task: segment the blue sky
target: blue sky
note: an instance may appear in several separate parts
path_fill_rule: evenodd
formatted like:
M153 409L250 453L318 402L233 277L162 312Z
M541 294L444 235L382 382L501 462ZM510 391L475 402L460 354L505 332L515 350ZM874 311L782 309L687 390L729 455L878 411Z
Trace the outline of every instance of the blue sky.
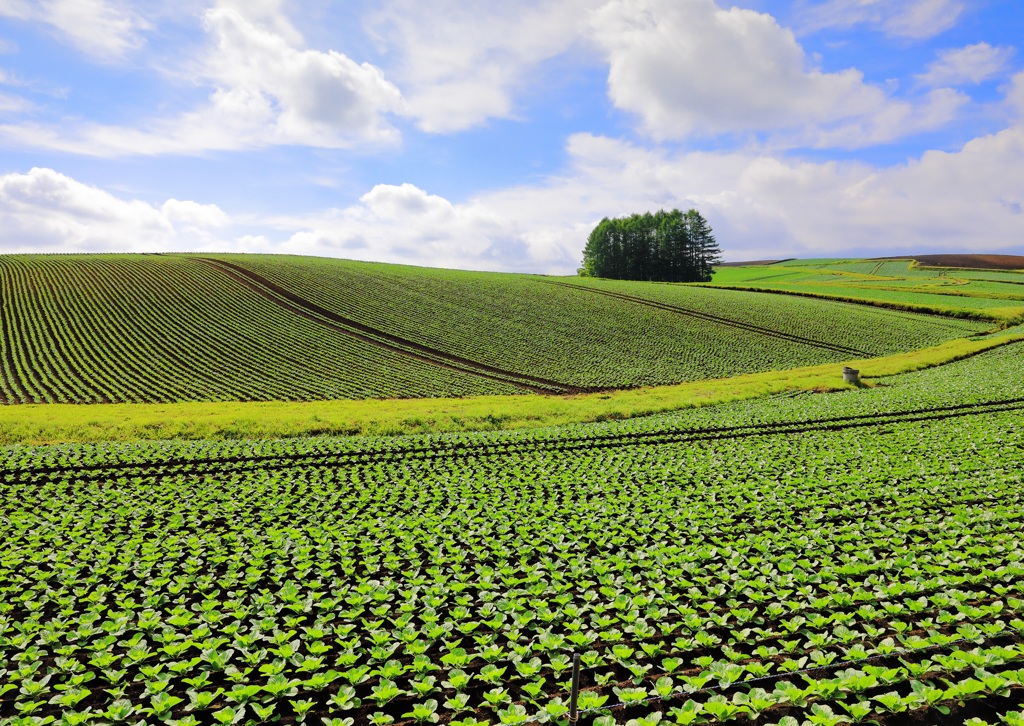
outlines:
M600 218L660 208L696 206L709 218L728 259L977 251L1024 254L1024 57L1017 47L1024 26L1018 0L749 0L735 5L709 0L385 0L374 2L187 0L173 5L150 0L0 0L0 251L118 251L215 250L310 254L464 268L569 273L577 266L587 234Z

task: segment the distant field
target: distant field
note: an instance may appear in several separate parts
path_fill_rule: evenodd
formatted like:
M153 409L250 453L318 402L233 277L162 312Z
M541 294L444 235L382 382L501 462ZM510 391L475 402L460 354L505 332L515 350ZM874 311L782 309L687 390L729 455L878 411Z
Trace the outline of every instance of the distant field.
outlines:
M689 287L441 270L290 256L84 255L0 256L3 334L0 338L0 401L86 403L451 397L537 393L561 394L677 383L891 354L981 332L987 325L823 301Z
M974 269L925 266L909 259L889 260L791 260L772 265L735 266L717 269L710 284L717 287L789 293L822 298L840 299L894 308L990 320L1004 324L1013 324L1024 320L1024 271L1007 271L1003 269L1024 259L1004 256L925 256L928 260L991 265L993 269Z
M1024 256L1014 255L984 254L934 254L916 256L915 258L920 264L932 266L1011 270L1024 271Z

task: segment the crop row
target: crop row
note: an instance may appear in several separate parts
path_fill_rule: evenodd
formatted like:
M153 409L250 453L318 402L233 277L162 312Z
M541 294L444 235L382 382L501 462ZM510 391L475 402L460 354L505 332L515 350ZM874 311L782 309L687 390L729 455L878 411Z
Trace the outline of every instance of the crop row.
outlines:
M847 428L701 440L640 437L627 446L552 449L560 435L579 438L586 427L483 438L534 442L495 456L354 458L325 465L193 473L154 470L150 476L66 472L60 479L0 483L0 667L13 687L0 696L0 718L47 715L100 722L166 719L181 724L271 720L313 723L564 722L571 653L583 656L585 722L695 723L750 719L759 724L828 718L936 721L1020 703L1024 621L1024 545L1018 535L1024 515L1024 438L1019 411L991 409L960 417ZM826 408L852 418L885 401L909 411L916 381L946 384L929 399L953 406L961 389L980 399L1009 395L1019 383L998 374L1020 360L1005 350L892 382L888 389L771 401L762 410L804 409L804 421ZM746 405L691 413L732 426L758 425L756 406ZM644 424L668 432L687 418L680 414ZM597 436L637 423L592 427ZM332 444L366 450L366 441Z
M323 453L288 453L264 456L235 456L210 459L163 458L155 461L86 466L25 468L0 472L0 478L9 482L26 480L36 482L49 478L64 478L70 475L77 481L106 479L113 473L121 477L165 477L169 475L223 473L241 469L277 470L305 466L335 466L350 463L388 463L407 458L422 460L513 456L521 452L568 452L587 449L618 448L625 446L693 442L795 434L814 431L830 431L945 419L1024 410L1024 397L1019 398L877 414L862 414L830 418L721 427L616 433L591 433L582 437L565 436L543 443L533 440L519 442L503 441L460 442L379 452L371 450Z
M368 326L341 316L321 307L243 267L230 262L211 258L197 258L223 272L271 302L308 319L313 320L345 334L388 350L447 368L509 384L537 393L579 393L585 390L555 381L509 371L443 352Z
M650 300L646 298L593 286L557 281L550 281L551 284L582 290L586 290L609 297L639 304L695 318L706 322L733 327L769 337L817 347L847 356L872 357L872 353L835 343L807 338L784 331L764 327L758 324L715 315L698 310Z
M196 262L165 256L6 256L0 257L0 293L4 300L0 363L0 402L72 402L344 398L516 392L515 387L418 361L339 334L286 312Z
M126 469L152 467L166 471L168 467L237 462L270 463L303 459L324 461L379 460L410 455L479 450L511 451L532 446L553 448L570 441L613 441L667 435L727 433L731 430L807 426L814 422L843 421L919 414L934 410L952 412L995 401L1014 401L1024 397L1024 383L1019 374L1022 343L1015 343L943 366L884 379L879 387L822 395L787 395L606 423L499 432L382 438L322 438L242 442L224 441L81 445L72 447L13 447L0 451L0 470L7 479L72 472L87 473L109 469L109 475Z
M421 269L333 260L264 256L224 256L226 260L245 267L324 308L425 345L494 366L582 386L613 387L651 385L849 359L852 354L819 347L824 343L837 348L890 352L921 347L983 329L980 325L827 302L671 285L621 282L619 291L665 303L658 295L673 295L674 304L699 314L693 317L627 300L596 296L593 292L547 284L552 280L531 276ZM591 286L605 283L578 280Z
M1017 319L1024 311L1024 295L1019 287L1024 281L1024 273L968 270L911 266L910 260L847 262L821 261L815 264L778 265L754 267L723 268L714 275L713 284L733 288L787 292L819 296L833 296L895 306L915 305L937 310L960 311L967 314L1004 320Z

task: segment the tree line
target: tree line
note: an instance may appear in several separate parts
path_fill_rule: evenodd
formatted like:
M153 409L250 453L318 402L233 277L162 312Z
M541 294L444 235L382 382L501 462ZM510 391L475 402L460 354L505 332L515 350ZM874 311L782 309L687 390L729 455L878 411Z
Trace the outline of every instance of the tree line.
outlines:
M709 224L695 208L684 213L677 209L668 212L661 210L655 213L635 214L625 218L602 219L589 236L584 252L583 265L577 272L582 276L618 279L678 282L710 282L714 265L721 262L720 251Z

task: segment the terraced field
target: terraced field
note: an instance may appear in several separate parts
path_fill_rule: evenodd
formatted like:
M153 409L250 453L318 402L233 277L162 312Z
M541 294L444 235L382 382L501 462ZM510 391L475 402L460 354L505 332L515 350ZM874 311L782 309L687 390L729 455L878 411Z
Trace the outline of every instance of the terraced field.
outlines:
M1013 324L1024 320L1024 271L975 269L924 266L909 260L789 260L770 265L722 267L716 272L710 284L724 288L769 291L864 302L911 310L933 311L949 315L961 315ZM970 259L968 255L951 259Z
M646 283L616 284L534 276L460 272L298 257L145 255L0 256L0 403L65 402L84 403L425 397L536 393L565 394L730 376L916 349L984 330L988 325L835 303Z
M582 656L581 724L727 723L794 724L1015 723L1024 707L1024 545L1018 533L1024 512L1024 383L1019 374L1024 344L1017 343L940 368L886 379L886 386L838 394L783 397L628 421L512 433L369 439L319 439L223 444L153 444L6 449L0 461L0 719L63 718L65 723L322 723L327 725L566 723L571 655Z

